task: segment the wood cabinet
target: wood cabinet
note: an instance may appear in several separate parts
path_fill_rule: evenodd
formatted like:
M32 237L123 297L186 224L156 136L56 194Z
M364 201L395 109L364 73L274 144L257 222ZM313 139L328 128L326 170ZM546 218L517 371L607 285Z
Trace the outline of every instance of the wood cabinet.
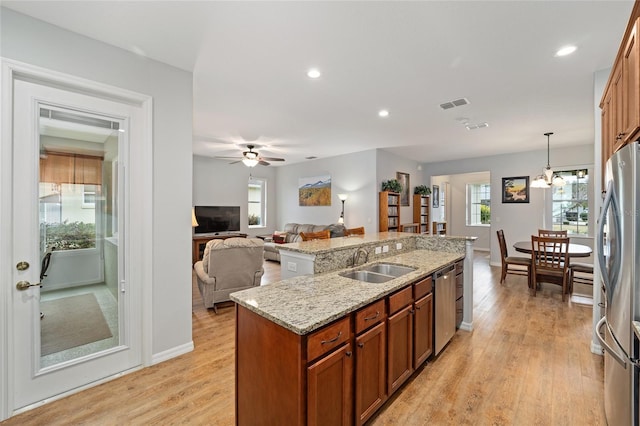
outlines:
M400 221L400 194L394 192L384 191L379 192L379 232L395 231L399 231Z
M312 426L335 425L352 425L352 413L351 408L353 399L352 394L353 361L351 343L346 343L338 349L317 361L308 368L307 375L308 381L307 404L307 425Z
M306 335L299 335L240 305L236 306L236 424L339 425L364 424L414 372L433 352L433 298L431 277L426 277Z
M602 154L603 176L606 162L612 154L628 143L638 139L640 135L640 52L638 44L638 33L640 25L640 2L636 2L626 29L600 104L602 125Z
M386 380L386 303L385 299L381 299L355 312L355 329L356 335L355 344L356 348L355 395L355 402L356 424L362 424L376 412L386 400L387 396L385 384Z
M433 223L432 234L435 235L441 236L447 235L447 224L446 222L442 222L434 221Z
M430 234L430 195L413 194L413 221L419 225L419 234Z
M76 154L58 153L48 153L40 158L40 182L63 184L71 184L102 185L102 169L103 159L99 157Z
M460 326L463 320L463 309L464 277L463 273L464 269L464 262L459 260L456 264L455 276L456 294L456 328L460 328Z

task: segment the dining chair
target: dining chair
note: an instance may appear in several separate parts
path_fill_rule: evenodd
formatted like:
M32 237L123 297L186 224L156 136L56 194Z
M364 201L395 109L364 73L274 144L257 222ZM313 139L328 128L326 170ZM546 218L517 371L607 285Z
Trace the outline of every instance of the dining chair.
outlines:
M563 238L567 237L567 231L565 230L552 230L538 229L538 236L545 237L554 237Z
M528 286L531 287L531 258L515 256L509 256L503 230L501 229L497 231L497 235L499 242L501 257L502 269L500 283L504 282L507 274L520 275L526 275L528 279Z
M565 296L568 292L570 280L569 273L569 258L568 254L569 238L543 237L531 235L532 247L532 280L533 296L536 297L536 289L539 282L546 282L556 284L562 286L562 301L565 302Z
M354 228L346 229L345 234L345 236L360 235L364 235L365 233L365 228L363 227L357 227L359 228Z
M300 236L303 242L304 241L308 241L326 239L330 239L330 231L328 230L322 230L324 231L313 232L303 233L305 232L300 232Z

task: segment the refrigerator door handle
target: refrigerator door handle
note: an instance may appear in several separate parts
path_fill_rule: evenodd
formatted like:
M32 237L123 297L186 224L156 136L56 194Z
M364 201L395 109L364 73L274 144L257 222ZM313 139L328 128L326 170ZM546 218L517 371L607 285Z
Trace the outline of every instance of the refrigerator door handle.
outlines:
M612 181L610 181L607 188L606 195L599 220L597 233L598 237L597 242L598 253L597 258L602 279L607 293L607 297L611 297L612 291L611 285L615 285L620 267L620 236L619 209ZM604 227L607 221L607 212L611 212L609 225L614 233L613 240L609 242L615 244L615 247L610 248L611 253L608 255L616 255L611 266L611 270L607 268L605 253L604 234Z
M627 368L627 357L622 357L607 343L605 341L602 337L600 331L603 326L606 325L606 315L599 320L596 326L596 335L602 346L622 367Z

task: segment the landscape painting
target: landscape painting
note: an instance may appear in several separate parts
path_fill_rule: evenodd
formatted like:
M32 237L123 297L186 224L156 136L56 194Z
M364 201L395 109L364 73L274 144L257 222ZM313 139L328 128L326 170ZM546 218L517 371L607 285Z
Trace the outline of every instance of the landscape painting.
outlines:
M523 176L521 177L512 177L502 178L502 203L529 203L529 176Z
M299 206L331 206L331 179L330 175L321 175L323 176L318 176L302 178L299 179L299 185L298 189L299 193Z

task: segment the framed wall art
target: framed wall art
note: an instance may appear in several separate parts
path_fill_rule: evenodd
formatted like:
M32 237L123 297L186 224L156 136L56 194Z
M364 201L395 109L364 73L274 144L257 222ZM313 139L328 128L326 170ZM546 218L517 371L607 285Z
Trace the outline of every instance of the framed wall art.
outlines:
M529 176L521 176L519 177L506 177L502 178L502 203L529 203Z
M432 188L432 204L433 208L439 208L440 194L439 185L433 185Z
M299 198L299 206L331 206L331 175L323 175L321 176L316 176L303 178L299 178L299 184L298 188Z
M402 190L400 196L400 206L410 206L410 176L408 173L398 172L396 174L396 178L402 186Z

